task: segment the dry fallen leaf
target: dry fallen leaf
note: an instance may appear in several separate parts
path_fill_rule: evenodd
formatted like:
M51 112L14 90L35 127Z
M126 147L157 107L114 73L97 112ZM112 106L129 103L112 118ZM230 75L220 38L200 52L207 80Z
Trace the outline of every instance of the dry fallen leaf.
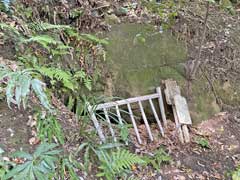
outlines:
M14 158L13 161L14 162L17 164L23 164L24 162L24 160L20 158Z
M29 144L31 145L35 145L39 143L40 141L41 140L36 137L33 137L29 139Z

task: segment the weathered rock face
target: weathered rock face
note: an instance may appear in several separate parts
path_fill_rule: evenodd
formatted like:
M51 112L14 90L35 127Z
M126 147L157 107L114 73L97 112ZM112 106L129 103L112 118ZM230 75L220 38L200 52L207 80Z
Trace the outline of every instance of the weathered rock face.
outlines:
M155 31L153 27L149 25L131 24L114 25L108 36L110 42L107 48L107 55L108 71L110 75L105 82L105 96L109 96L125 98L148 94L154 92L156 87L160 85L161 81L170 78L176 80L182 88L182 94L186 96L187 95L185 91L186 80L184 74L184 64L187 59L187 51L184 44L178 40L169 33L165 32L161 34ZM220 110L215 101L215 99L212 93L209 89L206 81L203 77L198 80L196 80L192 86L192 99L189 105L193 121L196 122L206 119Z
M160 85L160 81L167 78L173 78L179 80L183 80L183 64L186 59L186 50L182 43L178 41L168 33L157 33L152 26L135 24L124 24L120 25L115 25L109 35L110 43L107 49L108 56L109 68L112 74L113 86L113 96L118 96L125 97L141 95L151 92L155 87Z

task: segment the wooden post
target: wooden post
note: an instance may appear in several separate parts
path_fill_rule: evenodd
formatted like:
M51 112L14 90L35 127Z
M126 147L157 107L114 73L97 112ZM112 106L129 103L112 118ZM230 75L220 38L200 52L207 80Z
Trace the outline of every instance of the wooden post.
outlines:
M177 115L175 106L173 106L173 112L176 126L176 130L178 134L180 142L183 143L184 143L184 139L182 130L181 125L179 122L178 116Z
M167 126L167 122L165 112L164 103L163 105L163 100L162 96L161 87L157 87L156 90L159 96L158 100L160 108L161 115L163 122L164 126L166 127Z
M185 98L180 95L175 95L174 98L174 102L176 110L176 113L178 117L179 122L182 126L184 138L186 143L190 142L190 138L188 129L187 125L191 125L192 123L192 122L189 111L187 103L186 98Z
M182 127L184 138L186 143L189 143L190 141L190 137L188 128L186 124L185 123Z

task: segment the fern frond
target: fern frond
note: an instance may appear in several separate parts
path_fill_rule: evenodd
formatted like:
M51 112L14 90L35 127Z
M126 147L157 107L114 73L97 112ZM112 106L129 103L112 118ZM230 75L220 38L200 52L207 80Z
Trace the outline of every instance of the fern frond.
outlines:
M65 87L71 90L74 90L75 84L75 82L71 74L67 71L61 70L63 69L55 68L41 67L37 67L36 70L37 70L43 75L50 78L51 80L55 79L63 83L64 87Z
M20 36L21 35L18 30L14 27L8 24L4 23L0 23L0 29L9 33L10 32L14 33L15 35Z
M71 10L69 14L69 17L72 18L76 18L80 17L83 13L84 12L82 8L78 8Z
M101 166L98 168L102 170L102 172L98 174L99 177L104 176L108 179L110 179L116 175L121 173L126 169L131 169L132 165L137 164L141 164L145 162L137 155L132 153L127 150L123 149L120 149L115 152L108 153L101 151L98 156L101 162Z
M88 78L83 79L84 81L84 85L87 89L91 91L92 89L92 80Z
M132 153L127 150L123 149L124 150L118 150L117 152L113 152L112 156L113 160L113 170L119 172L124 169L130 169L133 164L139 163L143 163L143 161L140 157L135 154Z
M50 45L53 45L62 44L62 42L54 39L54 38L48 35L35 35L37 36L33 36L30 38L22 41L25 43L35 42L41 45L45 48L49 50L50 50Z
M48 100L47 96L44 92L43 87L45 84L41 81L37 79L32 79L31 81L31 85L35 93L43 106L49 110L52 111L52 108Z
M80 35L83 40L89 41L94 43L99 44L107 45L108 43L109 42L105 39L101 39L95 36L96 35L88 34L84 34L84 33Z
M86 72L82 71L84 70L79 70L81 71L77 71L74 75L74 78L79 79L79 78L83 80L84 85L87 89L91 91L92 87L92 82L91 78L87 76Z
M85 33L79 34L76 30L72 29L67 29L66 32L70 37L74 37L78 40L81 41L79 40L87 41L92 43L97 44L107 45L109 42L105 39L98 38L97 36L91 34L87 34Z
M32 23L28 24L28 27L33 30L36 31L41 31L56 30L60 30L71 29L71 27L67 25L56 25L44 22L41 22L37 23Z

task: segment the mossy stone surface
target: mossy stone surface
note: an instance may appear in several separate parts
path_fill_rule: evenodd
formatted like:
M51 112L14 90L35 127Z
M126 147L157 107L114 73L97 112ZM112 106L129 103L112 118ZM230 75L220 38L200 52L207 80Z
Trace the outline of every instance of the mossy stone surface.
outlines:
M181 87L182 94L186 97L187 95L185 90L186 82L184 70L184 65L187 59L187 51L184 43L178 41L174 36L167 32L161 33L156 32L153 27L149 25L133 24L123 24L119 25L114 25L111 32L108 34L109 44L107 47L107 63L108 71L111 76L106 83L108 87L105 94L107 96L126 98L143 95L155 92L156 87L160 86L162 80L169 79L176 80ZM193 82L192 87L192 94L191 101L188 102L192 118L194 122L199 122L207 119L216 113L220 111L220 109L216 103L213 93L207 88L208 86L206 79L202 78ZM151 113L150 107L145 105L146 113Z
M120 25L115 25L112 29L108 36L110 42L107 48L108 67L112 74L113 82L113 96L118 96L125 97L142 95L147 93L151 93L155 87L159 86L162 79L163 80L169 78L180 80L184 80L183 73L183 64L186 60L187 52L184 45L176 40L170 33L159 33L154 30L153 26L137 24L122 24Z

